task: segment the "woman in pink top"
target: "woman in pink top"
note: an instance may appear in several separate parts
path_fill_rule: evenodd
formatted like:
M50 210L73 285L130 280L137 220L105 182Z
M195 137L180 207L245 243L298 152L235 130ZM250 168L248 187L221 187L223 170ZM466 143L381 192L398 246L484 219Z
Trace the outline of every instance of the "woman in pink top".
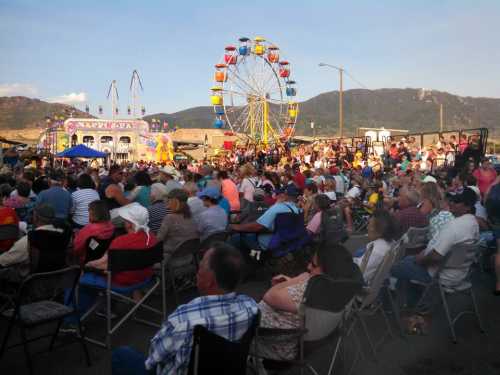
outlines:
M238 189L236 185L228 176L227 171L219 171L217 176L221 184L221 191L223 196L228 200L230 207L230 211L240 211L240 201Z
M481 162L481 167L474 169L473 176L477 179L477 183L482 196L484 196L488 189L493 183L497 177L497 173L491 164L490 160L487 158L483 158Z

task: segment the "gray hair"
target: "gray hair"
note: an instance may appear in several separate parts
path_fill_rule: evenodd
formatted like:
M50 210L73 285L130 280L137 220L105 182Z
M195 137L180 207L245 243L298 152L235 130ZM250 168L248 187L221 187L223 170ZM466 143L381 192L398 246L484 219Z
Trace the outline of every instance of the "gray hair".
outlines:
M183 186L183 188L188 194L192 195L196 195L196 194L199 190L196 184L196 183L189 181L190 182L186 182Z
M405 186L402 190L401 192L406 196L411 207L412 206L417 206L419 203L421 199L420 194L416 189Z

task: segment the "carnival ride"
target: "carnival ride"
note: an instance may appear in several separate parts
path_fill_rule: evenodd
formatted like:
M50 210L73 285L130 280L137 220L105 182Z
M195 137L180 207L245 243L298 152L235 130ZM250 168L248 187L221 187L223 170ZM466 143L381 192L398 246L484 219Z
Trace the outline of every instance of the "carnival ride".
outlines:
M225 47L225 51L221 62L215 65L214 85L211 89L211 102L215 114L214 127L218 129L228 129L252 143L262 145L283 143L293 136L298 114L298 104L295 98L297 93L295 81L291 80L291 70L290 63L282 57L279 47L261 37L256 37L252 40L243 36L239 41L238 46L230 45Z

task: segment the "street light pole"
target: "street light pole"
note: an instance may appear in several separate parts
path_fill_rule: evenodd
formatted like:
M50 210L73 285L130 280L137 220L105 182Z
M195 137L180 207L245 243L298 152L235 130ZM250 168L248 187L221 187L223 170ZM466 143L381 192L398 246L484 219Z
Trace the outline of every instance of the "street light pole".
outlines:
M440 107L440 133L444 132L443 131L443 105L441 102Z
M343 76L344 70L343 68L328 64L324 63L319 63L320 68L321 67L328 67L336 69L339 71L339 135L341 139L343 136Z

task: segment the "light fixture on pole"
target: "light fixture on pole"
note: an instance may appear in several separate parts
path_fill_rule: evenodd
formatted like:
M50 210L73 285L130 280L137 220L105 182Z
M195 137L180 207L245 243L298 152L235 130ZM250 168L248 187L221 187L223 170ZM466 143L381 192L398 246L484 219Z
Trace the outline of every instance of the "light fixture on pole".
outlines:
M320 68L321 67L328 67L336 69L339 71L339 76L340 80L339 87L339 135L341 139L343 136L343 74L344 70L343 68L332 65L325 63L319 63Z
M312 131L313 135L313 139L315 139L315 132L314 121L311 121L310 123L310 127Z

